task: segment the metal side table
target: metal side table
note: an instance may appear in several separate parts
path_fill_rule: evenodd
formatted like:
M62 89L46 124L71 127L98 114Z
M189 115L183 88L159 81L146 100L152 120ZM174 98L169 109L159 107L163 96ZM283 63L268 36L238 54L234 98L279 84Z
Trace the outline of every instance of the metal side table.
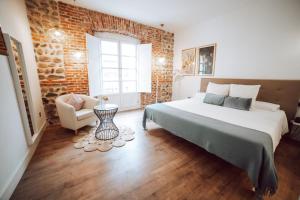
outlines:
M104 105L99 105L94 107L94 112L99 119L100 121L100 123L95 133L95 137L100 140L108 140L116 138L119 134L119 130L115 124L114 125L113 119L118 110L118 105L112 104L102 104Z

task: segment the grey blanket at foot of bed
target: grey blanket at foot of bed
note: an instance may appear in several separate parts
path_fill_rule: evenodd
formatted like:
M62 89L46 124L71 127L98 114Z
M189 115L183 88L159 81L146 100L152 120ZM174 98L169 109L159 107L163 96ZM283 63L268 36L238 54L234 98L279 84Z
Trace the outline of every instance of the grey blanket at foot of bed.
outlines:
M171 107L165 104L153 104L145 107L143 121L143 126L146 130L146 120L150 119L175 135L185 139L201 147L236 166L247 171L249 177L259 194L274 194L277 189L277 182L278 180L274 163L272 138L266 133L251 129L235 125L211 118L198 115Z

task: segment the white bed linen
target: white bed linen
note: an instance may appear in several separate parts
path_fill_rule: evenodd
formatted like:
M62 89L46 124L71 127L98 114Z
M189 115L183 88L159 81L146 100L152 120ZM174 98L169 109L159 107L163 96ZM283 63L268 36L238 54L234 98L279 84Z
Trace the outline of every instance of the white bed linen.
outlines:
M192 113L203 116L212 118L243 127L252 129L260 131L268 134L271 136L273 143L273 150L274 152L279 143L282 135L288 132L288 124L286 115L284 111L280 110L274 112L255 108L250 111L238 110L236 109L219 106L208 104L202 102L203 100L199 98L193 98L189 99L175 101L164 103L172 107Z

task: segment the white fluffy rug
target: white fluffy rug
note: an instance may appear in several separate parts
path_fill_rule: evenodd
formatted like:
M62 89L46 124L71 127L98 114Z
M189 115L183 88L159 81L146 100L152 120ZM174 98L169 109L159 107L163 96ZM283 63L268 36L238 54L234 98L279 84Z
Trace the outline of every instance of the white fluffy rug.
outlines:
M74 148L78 149L82 149L86 152L97 151L105 152L110 150L114 147L120 147L124 146L127 142L132 140L135 138L133 130L127 126L121 125L122 126L117 126L119 129L119 135L115 138L111 140L105 140L107 141L95 139L95 133L96 127L88 128L90 129L81 130L78 135L72 138L72 142L74 142Z

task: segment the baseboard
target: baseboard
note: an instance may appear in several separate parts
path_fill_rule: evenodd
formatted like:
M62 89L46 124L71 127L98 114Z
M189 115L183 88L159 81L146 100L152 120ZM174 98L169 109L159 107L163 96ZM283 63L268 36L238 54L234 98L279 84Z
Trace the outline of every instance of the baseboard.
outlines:
M31 146L27 152L23 160L21 160L21 161L12 175L7 184L1 192L0 195L0 200L7 200L10 198L19 182L21 179L29 163L36 149L45 130L47 125L47 122L45 121L38 132L39 133L36 140L35 141Z
M142 107L139 105L137 106L129 107L117 110L120 112L128 111L140 109Z

